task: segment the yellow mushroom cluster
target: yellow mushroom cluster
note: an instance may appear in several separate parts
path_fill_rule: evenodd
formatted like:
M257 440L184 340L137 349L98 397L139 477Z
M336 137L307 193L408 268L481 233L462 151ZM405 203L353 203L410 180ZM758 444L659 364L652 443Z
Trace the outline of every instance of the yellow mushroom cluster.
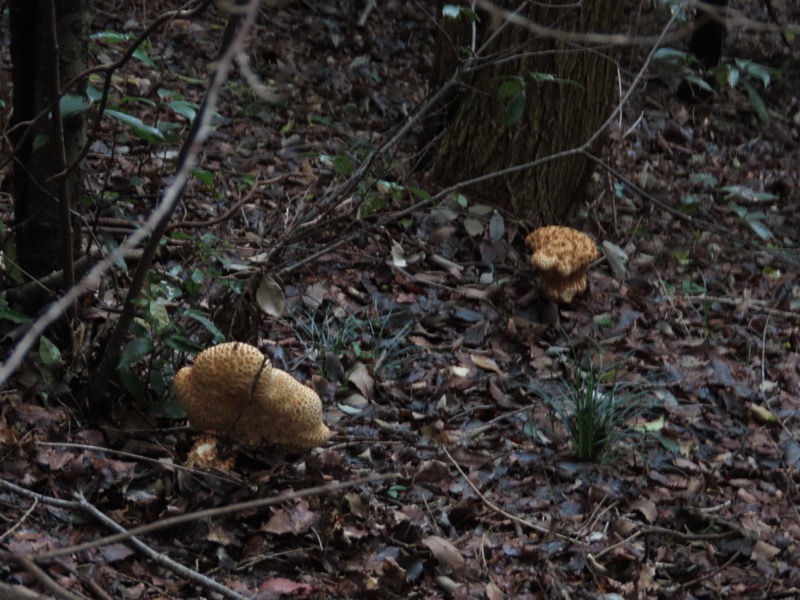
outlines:
M305 450L325 444L332 435L329 429L322 421L322 401L313 390L297 381L288 373L274 368L258 348L244 343L232 342L217 345L200 353L192 366L180 369L174 380L174 388L177 399L185 410L192 427L198 430L215 430L247 446L270 444L293 450Z
M526 237L525 244L534 251L531 259L532 265L542 270L544 294L551 300L563 304L570 304L575 296L584 292L587 286L586 277L589 265L601 256L593 241L583 233L572 228L560 226L547 226L536 229Z

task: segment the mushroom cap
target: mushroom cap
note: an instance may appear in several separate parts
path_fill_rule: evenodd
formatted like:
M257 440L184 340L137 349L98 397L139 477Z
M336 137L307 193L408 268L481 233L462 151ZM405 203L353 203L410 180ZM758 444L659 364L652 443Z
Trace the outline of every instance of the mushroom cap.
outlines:
M202 430L217 430L246 445L254 446L269 442L288 449L302 450L325 444L332 434L322 421L322 404L318 395L308 387L298 382L287 373L273 368L270 363L256 347L244 343L232 342L217 345L200 353L192 367L184 367L175 375L174 386L177 399L184 408L193 427Z
M571 302L575 295L584 292L586 288L586 273L590 264L600 256L594 242L583 233L572 228L560 226L547 226L536 229L526 237L525 242L534 252L531 258L532 265L542 270L544 275L544 292L552 300L567 304Z

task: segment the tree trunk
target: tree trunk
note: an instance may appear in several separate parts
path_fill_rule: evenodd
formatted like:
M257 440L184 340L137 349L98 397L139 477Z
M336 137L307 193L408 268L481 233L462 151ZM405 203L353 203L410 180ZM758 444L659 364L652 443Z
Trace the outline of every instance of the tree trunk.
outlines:
M723 42L726 34L726 27L719 14L710 14L703 10L698 9L694 22L693 30L688 47L689 52L695 55L706 69L718 65L720 61ZM728 0L705 0L706 3L722 10L728 7Z
M57 61L53 53L47 3L53 0L10 0L10 22L13 89L13 126L22 123L11 136L15 151L14 178L15 236L19 264L26 273L36 278L65 267L65 235L70 236L69 243L74 249L77 239L65 225L62 202L75 202L81 198L83 187L83 174L80 168L74 169L66 180L62 177L53 177L63 170L64 158L68 167L77 159L85 142L84 116L80 112L63 119L63 137L65 156L60 153L60 143L54 134L52 115L40 119L27 135L25 123L37 117L53 101L52 84L53 67L58 66L61 85L85 69L87 61L88 13L86 0L55 0L57 49Z
M451 184L552 155L584 144L607 117L616 80L616 68L605 49L536 36L521 26L507 25L483 54L514 58L476 70L467 79L433 162L434 175L444 183ZM564 223L580 201L594 166L582 156L572 156L499 177L473 187L474 191L536 225ZM613 32L625 4L624 0L590 0L579 4L570 0L557 0L550 3L530 3L521 14L533 22L559 31L600 33ZM468 45L462 23L460 32L448 32L455 43L440 43L434 73L444 80L454 70L455 55L452 49ZM524 79L524 103L520 118L515 123L507 124L510 98L498 98L499 85L515 78ZM478 32L478 47L493 31ZM557 78L554 82L532 77L532 73ZM519 2L503 2L503 6L518 6Z

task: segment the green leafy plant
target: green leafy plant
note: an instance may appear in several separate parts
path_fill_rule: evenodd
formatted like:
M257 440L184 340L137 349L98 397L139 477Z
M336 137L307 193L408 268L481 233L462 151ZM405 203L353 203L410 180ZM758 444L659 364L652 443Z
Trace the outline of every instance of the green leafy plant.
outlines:
M768 89L773 79L780 79L781 74L779 70L765 66L748 59L734 58L732 63L723 63L714 67L710 70L720 86L729 86L733 88L742 88L748 96L749 100L760 120L764 123L769 123L771 119L765 103L756 86L759 81L764 90Z
M391 313L384 315L359 317L358 315L331 307L323 311L311 312L299 304L289 308L293 322L292 326L298 339L305 347L309 355L313 356L321 375L330 379L329 369L331 356L344 365L351 365L358 361L371 364L373 374L377 377L385 370L394 369L400 356L405 350L404 341L411 324L408 323L395 331L391 330ZM345 313L337 316L338 311Z
M508 102L503 122L504 126L514 125L522 119L527 99L526 91L527 83L524 77L515 76L504 78L499 85L497 95L499 99L507 100ZM551 73L529 72L528 79L535 84L551 83L575 85L585 92L585 88L575 81L557 77Z
M748 59L734 58L730 61L727 60L709 69L707 73L711 75L720 87L728 87L744 90L760 120L764 123L769 123L771 119L765 103L758 89L759 82L764 91L768 89L774 79L781 79L781 70L765 66ZM670 66L685 80L693 86L710 94L716 93L706 77L701 64L693 54L671 48L661 48L654 55L654 60L658 60Z
M617 382L618 367L607 368L597 367L590 362L585 370L575 367L569 378L562 381L560 394L554 395L539 389L535 392L546 402L553 415L565 428L569 436L573 453L580 460L599 462L607 461L614 456L621 442L640 438L650 431L636 421L655 407L630 385Z
M165 273L152 272L137 301L138 315L130 330L131 338L124 347L117 366L117 377L127 393L137 400L144 399L151 390L152 395L167 402L172 398L170 382L184 355L197 353L208 345L209 340L219 343L225 341L225 337L208 313L196 308L199 298L219 294L221 289L241 293L244 287L243 282L225 277L229 246L211 234L205 234L193 240L197 252L196 259L186 265L176 265ZM188 238L185 234L176 233L173 237Z

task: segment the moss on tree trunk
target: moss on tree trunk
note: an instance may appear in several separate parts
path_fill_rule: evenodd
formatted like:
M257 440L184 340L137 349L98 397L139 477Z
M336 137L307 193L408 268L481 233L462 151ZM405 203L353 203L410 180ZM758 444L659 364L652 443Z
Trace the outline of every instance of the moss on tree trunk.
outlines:
M616 68L605 49L536 36L522 26L508 25L489 46L482 56L498 55L504 59L472 73L466 81L433 162L435 176L444 183L452 184L552 155L584 144L607 117L616 81ZM573 156L500 177L475 186L472 190L536 225L563 223L582 198L593 165L582 156ZM561 31L580 32L613 32L624 5L623 0L590 0L577 5L571 0L546 5L531 3L522 13L532 22ZM521 118L514 124L504 125L509 98L498 99L499 84L516 77L525 79L525 103ZM459 32L449 31L453 43L440 43L434 72L445 79L456 65L454 52L443 49L464 46L468 33L462 23ZM539 81L531 78L530 73L546 74L569 82ZM478 46L491 32L479 32ZM520 4L507 2L503 5L512 8Z

